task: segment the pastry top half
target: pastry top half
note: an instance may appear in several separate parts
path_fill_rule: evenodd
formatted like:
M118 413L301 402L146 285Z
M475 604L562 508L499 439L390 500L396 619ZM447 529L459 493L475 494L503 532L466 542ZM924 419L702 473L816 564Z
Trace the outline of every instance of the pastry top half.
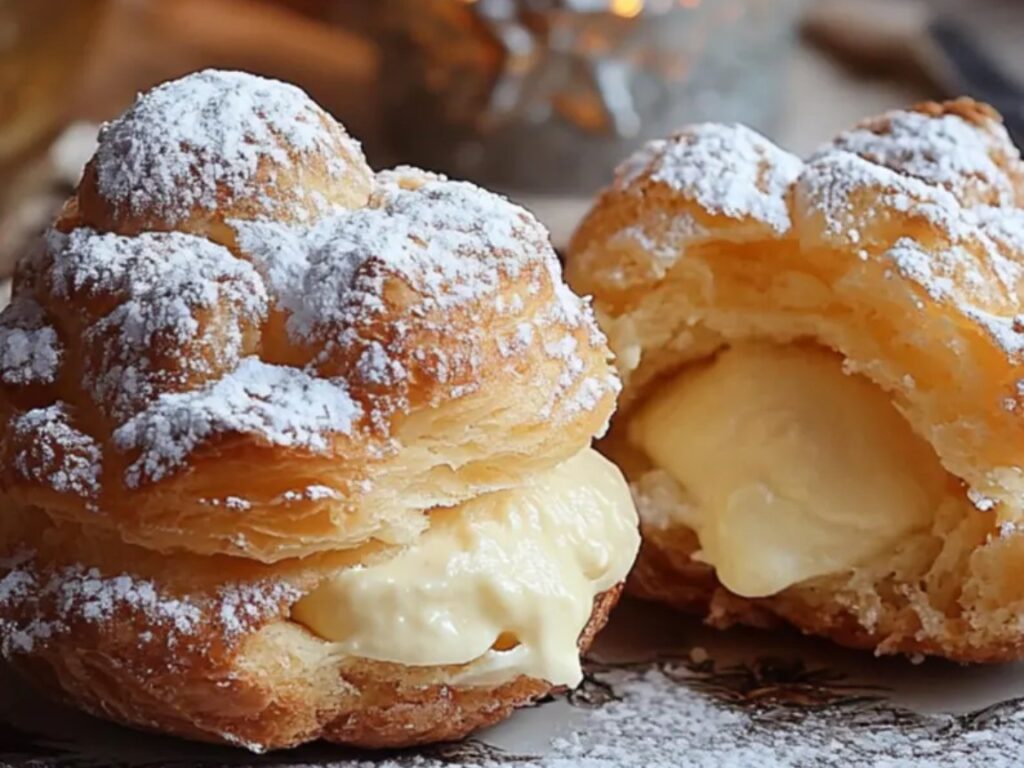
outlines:
M155 550L237 554L268 562L378 540L407 543L427 527L426 509L457 504L486 491L506 489L573 456L606 426L619 386L589 307L565 287L545 229L526 211L477 187L404 167L374 174L345 130L296 88L240 74L209 71L157 87L102 130L95 157L44 245L19 265L12 303L0 319L0 414L7 425L2 446L3 487L8 499L90 527L114 529L126 540Z
M993 109L965 99L888 113L844 132L803 161L740 125L695 125L647 146L621 165L572 239L567 270L572 287L592 295L625 384L608 448L632 481L652 557L642 558L637 583L664 567L691 590L675 602L705 602L718 583L733 597L775 600L764 604L807 629L845 637L852 643L975 658L1014 657L1021 643L1014 616L1023 604L1024 585L1013 575L1024 552L1016 525L1024 520L1024 164ZM762 604L745 603L737 612L751 616Z

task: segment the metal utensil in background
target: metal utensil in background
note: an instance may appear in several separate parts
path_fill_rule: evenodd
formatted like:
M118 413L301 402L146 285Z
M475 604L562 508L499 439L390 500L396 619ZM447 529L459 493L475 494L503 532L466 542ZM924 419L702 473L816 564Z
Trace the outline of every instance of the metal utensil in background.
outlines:
M1024 85L1011 76L994 51L981 45L974 33L967 31L961 21L928 3L911 1L895 3L890 0L823 0L810 7L804 19L803 30L807 37L850 64L868 71L925 80L942 96L968 95L991 104L1003 114L1007 129L1019 147L1024 147Z

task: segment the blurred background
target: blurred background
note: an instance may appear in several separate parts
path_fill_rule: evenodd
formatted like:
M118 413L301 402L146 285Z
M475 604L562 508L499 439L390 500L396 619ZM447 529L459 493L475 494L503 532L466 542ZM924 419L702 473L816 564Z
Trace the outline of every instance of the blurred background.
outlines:
M533 208L551 227L557 244L567 236L589 196L609 179L613 165L640 142L697 119L747 122L795 152L807 152L833 132L864 116L919 100L968 93L991 101L1007 113L1012 129L1024 124L1024 1L1003 0L0 0L0 281L71 190L93 147L98 124L122 111L139 91L168 78L210 66L246 70L298 83L349 127L376 167L409 162L496 188Z

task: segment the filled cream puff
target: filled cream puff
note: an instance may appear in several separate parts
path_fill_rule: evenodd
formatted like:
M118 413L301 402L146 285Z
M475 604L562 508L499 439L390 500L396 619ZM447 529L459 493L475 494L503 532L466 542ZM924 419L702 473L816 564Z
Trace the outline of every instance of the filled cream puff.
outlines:
M703 615L713 624L788 622L805 631L882 653L936 654L963 661L994 661L1024 657L1024 576L1024 501L1024 164L993 110L966 99L886 114L847 131L803 162L744 127L706 124L649 144L622 165L574 235L566 271L573 288L591 294L624 381L623 403L603 448L625 469L640 511L644 545L628 590Z
M297 88L240 73L206 71L157 87L102 129L96 154L44 243L18 266L13 301L0 317L0 646L13 667L88 712L139 727L264 750L320 738L362 746L402 746L461 737L552 690L581 680L580 655L606 620L640 544L630 489L615 466L589 448L592 437L604 431L620 388L606 342L587 305L566 287L545 230L527 211L472 185L405 168L374 174L345 130Z

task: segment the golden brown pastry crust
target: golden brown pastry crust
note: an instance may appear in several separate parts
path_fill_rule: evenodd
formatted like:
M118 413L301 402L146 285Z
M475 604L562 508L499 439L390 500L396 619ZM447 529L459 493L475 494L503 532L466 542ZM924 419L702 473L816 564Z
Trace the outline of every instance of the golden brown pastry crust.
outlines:
M742 600L719 586L711 568L690 559L697 546L692 530L642 523L645 542L629 586L636 594L705 613L714 624L785 620L808 632L881 652L934 653L965 661L992 661L1021 657L1024 645L1016 618L1024 607L1024 582L1019 576L1024 465L1024 385L1024 166L993 109L966 99L942 104L926 104L866 121L802 162L746 128L695 125L664 141L654 142L621 166L612 185L602 193L572 239L566 271L575 290L592 294L625 382L622 405L605 448L634 481L651 466L623 437L630 410L665 378L736 340L809 341L840 352L849 371L864 375L886 391L917 433L930 442L951 477L951 495L964 500L957 515L938 514L933 529L904 543L902 550L855 573L811 580L765 600Z
M125 670L121 662L128 648L114 644L92 649L75 642L51 645L36 655L15 657L13 667L53 695L98 716L136 727L203 741L242 746L254 752L285 748L320 739L341 744L370 748L394 748L461 739L476 730L494 724L553 691L550 683L522 676L502 685L463 687L442 682L456 669L413 667L325 655L320 662L301 670L307 677L287 676L278 669L256 672L243 668L238 657L205 667L190 665L188 676L139 676ZM584 653L617 601L621 586L600 596L595 602L594 614L579 642ZM297 643L311 643L311 635L276 637L270 629L251 642L264 644L263 653L291 653ZM276 628L278 633L305 631L295 625Z
M240 745L256 751L287 747L320 738L365 747L393 747L461 738L473 730L495 722L552 690L550 683L525 677L491 685L461 686L457 677L476 663L444 667L415 667L348 657L288 617L291 606L354 555L340 552L269 565L233 558L181 555L170 559L70 525L46 523L36 510L6 518L4 534L15 531L24 539L19 543L4 535L8 549L32 549L33 557L6 557L0 579L3 649L13 666L60 697L92 713L130 725L198 739ZM619 585L599 596L579 642L582 653L603 625L621 590Z
M42 249L21 265L6 326L29 336L29 349L52 337L53 360L21 360L21 368L0 376L0 418L11 423L1 447L2 488L11 503L40 506L77 523L115 528L127 539L155 549L234 554L270 561L358 543L369 536L408 541L425 527L423 510L507 487L568 458L607 423L619 386L607 359L607 346L586 306L566 289L545 229L527 212L479 188L406 168L374 175L342 128L299 92L276 93L262 113L251 104L261 93L230 97L244 87L223 73L202 74L158 88L106 129L90 172ZM162 91L199 109L249 109L209 128L206 145L176 154L155 138L164 128ZM41 468L37 446L57 430L71 435L94 476L73 488L53 482L57 467ZM231 129L267 142L236 156L217 132ZM251 391L251 408L225 412L224 388ZM261 467L239 500L235 479L253 465ZM244 168L206 185L206 178L233 163ZM231 229L230 237L210 234L211 217ZM321 485L332 493L309 498L304 489ZM107 192L109 206L90 200ZM60 407L47 417L33 409ZM265 406L268 386L278 398Z
M450 509L491 490L509 489L579 453L607 423L619 388L606 343L585 303L566 288L545 230L528 212L476 187L404 167L374 175L346 131L297 89L239 73L204 72L157 88L105 129L81 185L41 247L19 265L12 304L0 317L0 648L13 665L79 707L134 726L265 750L319 738L365 746L400 746L461 737L550 691L550 683L521 676L492 684L460 683L482 660L449 667L417 667L353 658L289 618L292 606L341 569L374 562L415 543L438 506ZM585 649L617 598L621 584L598 596L579 643Z

